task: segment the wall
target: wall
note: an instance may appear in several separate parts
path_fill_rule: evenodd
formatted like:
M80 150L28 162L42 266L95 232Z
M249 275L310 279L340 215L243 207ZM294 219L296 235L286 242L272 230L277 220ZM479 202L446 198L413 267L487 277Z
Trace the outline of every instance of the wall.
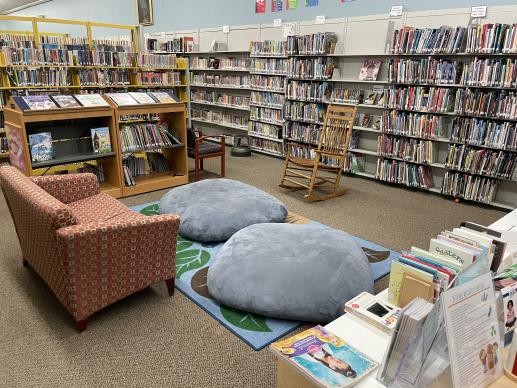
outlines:
M316 15L324 15L329 18L387 13L392 5L404 5L407 11L424 11L430 9L438 9L467 7L480 4L493 5L510 5L515 4L515 0L486 0L472 4L474 0L435 0L431 1L419 0L358 0L342 3L338 0L320 0L319 7L304 7L305 0L298 0L298 9L274 13L270 12L271 0L266 0L267 14L254 14L254 0L154 0L155 25L145 28L145 32L180 30L198 28L218 27L226 24L233 25L240 25L272 22L276 18L280 18L284 21L297 21L314 19ZM135 0L53 0L53 1L32 7L13 14L28 16L46 15L47 17L86 20L124 24L137 24L136 15ZM14 23L0 22L0 29L28 29L28 27ZM77 32L63 30L61 26L53 25L51 30L58 32ZM98 30L93 32L99 36L114 34L106 31Z

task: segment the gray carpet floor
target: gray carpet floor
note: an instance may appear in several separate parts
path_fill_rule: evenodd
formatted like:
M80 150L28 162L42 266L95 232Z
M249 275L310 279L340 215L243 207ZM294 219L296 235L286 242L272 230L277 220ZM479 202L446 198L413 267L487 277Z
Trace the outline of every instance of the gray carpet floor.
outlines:
M237 387L274 387L276 379L275 359L267 349L259 352L254 351L179 292L171 298L167 297L165 284L158 284L134 295L98 313L91 318L87 330L80 335L75 332L72 320L51 292L32 270L22 268L20 249L6 205L2 196L0 205L0 386L5 387ZM291 211L396 250L406 249L413 245L426 247L430 238L445 229L451 228L466 220L488 225L502 216L503 212L453 202L438 196L408 190L358 178L345 178L346 185L352 188L346 196L320 203L310 203L304 200L301 192L291 193L277 187L282 169L282 161L254 154L251 158L227 158L227 177L242 181L264 190L284 201ZM159 191L122 200L129 206L159 199L166 191ZM217 172L217 165L206 161L205 167Z

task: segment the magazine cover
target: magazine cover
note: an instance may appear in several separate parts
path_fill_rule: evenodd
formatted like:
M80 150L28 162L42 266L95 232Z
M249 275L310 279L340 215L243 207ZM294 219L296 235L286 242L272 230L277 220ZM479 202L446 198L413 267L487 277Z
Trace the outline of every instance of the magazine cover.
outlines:
M376 81L382 61L378 60L365 60L363 64L363 66L360 71L359 77L358 79L362 81Z
M129 95L137 101L138 103L143 104L156 104L156 101L146 93L144 92L129 92Z
M30 96L24 96L22 97L25 102L30 109L33 110L49 109L53 109L57 108L57 107L53 101L52 101L48 95L32 95Z
M171 95L165 92L153 92L149 93L157 102L162 103L173 103L178 102L178 100L173 98Z
M97 94L78 94L73 96L80 102L82 106L87 107L108 106L109 106L108 102L103 99L101 95Z
M101 127L99 128L90 128L91 133L93 150L96 153L108 153L112 151L110 138L109 127Z
M111 98L111 100L117 104L119 106L126 106L137 105L140 103L134 99L129 93L107 93L107 96Z
M517 315L515 310L515 306L517 302L517 282L515 282L511 285L506 287L501 290L501 294L503 299L504 319L504 346L506 346L512 342L515 326L516 328Z
M348 387L354 385L377 367L379 364L348 344L343 340L329 332L320 325L283 340L271 344L271 349L287 358L289 362L306 372L309 376L320 384L327 387Z
M81 106L77 100L71 95L54 95L56 96L51 96L54 101L60 108L64 108L79 107Z
M53 159L52 137L50 132L41 132L43 133L31 134L29 136L29 145L31 153L31 157L33 162L38 162L47 161Z

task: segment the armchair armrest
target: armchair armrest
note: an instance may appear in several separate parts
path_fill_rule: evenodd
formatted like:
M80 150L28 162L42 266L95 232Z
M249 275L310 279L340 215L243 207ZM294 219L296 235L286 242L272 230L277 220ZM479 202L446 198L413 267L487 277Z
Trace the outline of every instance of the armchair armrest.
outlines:
M100 192L99 184L96 176L91 173L80 173L76 174L54 175L33 177L31 180L51 195L63 203L67 204L73 202L99 194Z
M85 318L104 307L133 293L157 282L175 277L175 265L176 245L179 226L179 215L164 215L145 217L136 214L122 220L76 225L57 230L57 243L66 277L72 313L80 320Z
M197 138L195 143L197 149L198 144L202 143L205 139L211 139L218 138L220 139L219 144L221 144L223 147L225 144L225 136L221 135L205 135Z

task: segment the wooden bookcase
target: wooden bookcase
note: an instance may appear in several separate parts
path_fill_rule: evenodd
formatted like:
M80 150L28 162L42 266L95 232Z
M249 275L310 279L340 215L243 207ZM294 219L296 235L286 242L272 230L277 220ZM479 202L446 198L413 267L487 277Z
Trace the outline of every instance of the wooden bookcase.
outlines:
M122 197L121 163L117 133L113 110L110 106L102 107L93 107L63 108L43 110L22 110L12 97L4 109L6 134L8 138L10 151L9 156L10 163L28 176L34 176L80 168L86 162L93 166L102 165L105 181L100 184L102 191L116 198ZM32 162L28 135L41 132L51 132L53 142L54 158L48 161ZM92 147L90 129L98 127L109 127L112 152L102 154L94 153Z
M156 190L168 188L188 183L187 135L185 116L185 105L182 103L138 105L126 106L118 106L112 102L109 98L105 97L112 106L114 110L115 127L117 128L116 135L120 158L119 173L121 178L122 196L130 196ZM133 154L138 154L145 158L145 151L157 151L158 149L154 148L140 151L123 152L120 134L120 129L124 125L143 123L150 122L150 120L122 120L123 116L134 115L148 115L155 114L159 116L159 122L163 124L168 123L168 128L175 130L182 144L167 148L160 148L159 150L162 154L170 163L171 171L159 173L151 173L134 178L137 185L129 186L124 185L124 175L122 162L126 156Z

